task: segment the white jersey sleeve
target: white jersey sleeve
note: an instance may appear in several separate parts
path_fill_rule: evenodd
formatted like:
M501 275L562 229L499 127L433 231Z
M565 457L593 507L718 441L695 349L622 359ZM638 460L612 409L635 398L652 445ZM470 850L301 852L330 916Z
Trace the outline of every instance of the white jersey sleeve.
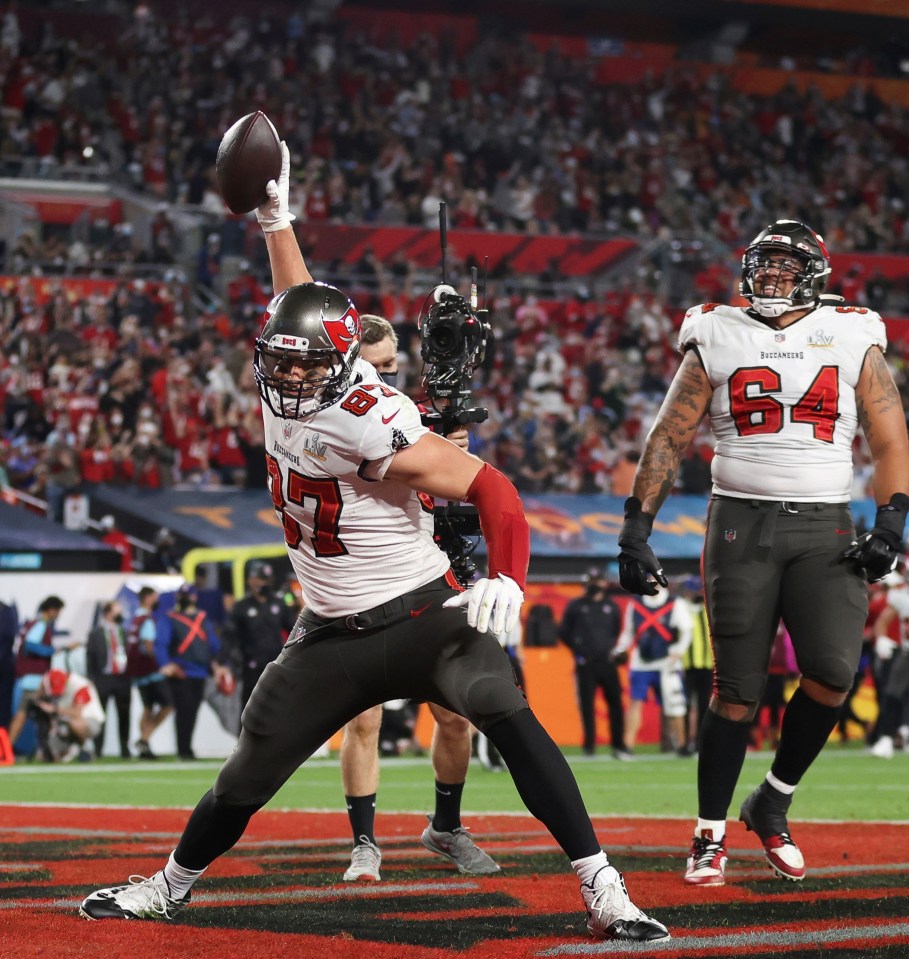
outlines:
M407 397L377 379L369 383L369 366L334 404L298 421L275 417L263 404L270 492L294 568L310 609L324 617L338 617L368 610L444 575L451 564L434 541L431 502L401 482L383 479L394 454L417 441L429 430L422 426L416 407Z
M886 330L879 315L865 308L824 305L783 329L775 329L743 309L709 303L689 310L680 329L679 349L695 350L714 390L709 409L713 431L717 440L712 468L714 493L750 498L795 501L848 502L853 473L852 444L858 425L855 390L868 349L886 349Z
M909 589L904 587L888 590L887 602L895 611L901 620L909 620Z

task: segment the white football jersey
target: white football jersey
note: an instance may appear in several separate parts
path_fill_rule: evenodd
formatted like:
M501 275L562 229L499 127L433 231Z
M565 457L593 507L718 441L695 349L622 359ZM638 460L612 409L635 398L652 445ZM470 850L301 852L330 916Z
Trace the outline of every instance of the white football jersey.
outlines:
M65 686L59 697L52 697L55 705L60 708L67 709L77 705L82 707L81 714L83 718L101 723L105 722L105 709L101 702L95 686L86 677L70 672L67 677ZM45 673L40 690L42 695L50 695L49 679Z
M707 303L688 310L680 330L679 349L695 348L714 390L709 411L717 442L712 467L714 493L740 497L809 502L848 502L853 476L852 444L858 425L854 390L868 349L876 345L886 350L886 331L879 314L865 308L823 305L782 330L774 329L740 308Z
M449 559L433 540L433 520L430 501L400 482L382 479L395 453L419 440L429 430L421 424L418 408L408 397L383 383L371 365L358 359L351 385L336 403L301 420L279 419L263 404L270 491L278 517L282 521L289 557L303 588L307 606L320 616L333 618L367 610L434 580L449 570Z
M900 643L903 649L909 652L909 586L903 586L889 589L887 593L887 602L895 611L900 620Z

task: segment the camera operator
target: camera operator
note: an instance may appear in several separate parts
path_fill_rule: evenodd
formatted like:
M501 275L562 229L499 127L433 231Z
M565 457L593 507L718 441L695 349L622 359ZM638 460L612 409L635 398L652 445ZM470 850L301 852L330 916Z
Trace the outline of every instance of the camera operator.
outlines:
M104 720L104 710L94 685L85 677L64 670L52 669L43 676L35 698L29 703L28 712L36 723L41 758L47 762L68 762L75 758L88 759L91 755L84 747L100 733Z
M436 808L423 838L424 845L454 862L461 872L472 874L496 873L500 868L475 845L460 822L460 801L472 750L472 727L466 719L436 704L428 703L436 724L431 745L431 756L436 782ZM344 880L367 878L378 880L381 857L374 835L374 820L378 777L378 749L383 711L382 706L375 706L356 717L344 727L340 761L343 785L355 845L350 868L344 874ZM372 364L385 383L395 385L398 367L396 334L390 323L382 317L366 314L361 316L361 358ZM448 439L467 450L469 432L463 426L448 434Z

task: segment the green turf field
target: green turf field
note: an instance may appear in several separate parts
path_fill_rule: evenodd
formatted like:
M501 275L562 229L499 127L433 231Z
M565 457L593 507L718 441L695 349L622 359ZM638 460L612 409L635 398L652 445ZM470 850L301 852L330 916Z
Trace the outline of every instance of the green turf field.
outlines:
M192 806L213 782L220 762L173 763L164 760L148 763L106 760L96 763L59 766L28 764L0 768L0 802L162 806ZM858 747L843 748L832 743L820 756L799 789L793 818L810 819L909 821L909 754L899 754L889 761L876 759ZM630 814L664 816L692 816L696 810L696 760L647 752L646 748L631 762L621 763L607 757L581 757L576 750L565 750L590 811L594 815ZM432 804L432 773L428 758L382 760L379 812L431 810ZM311 761L290 780L270 804L270 808L340 809L343 803L337 758ZM490 773L473 763L462 803L466 813L525 811L507 773ZM735 800L742 800L769 769L770 752L748 753Z

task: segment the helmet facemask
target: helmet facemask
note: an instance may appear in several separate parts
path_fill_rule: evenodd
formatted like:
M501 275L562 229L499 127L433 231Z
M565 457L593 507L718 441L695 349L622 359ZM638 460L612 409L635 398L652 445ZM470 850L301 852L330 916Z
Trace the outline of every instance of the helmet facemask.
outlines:
M753 309L763 317L776 318L789 311L810 309L815 306L826 287L830 271L829 259L821 237L803 224L796 221L778 221L760 233L745 251L742 260L741 295L750 301Z
M287 419L297 419L314 413L332 404L348 385L350 370L338 351L332 350L299 350L273 349L260 344L255 351L254 371L260 395L274 415ZM299 375L293 375L293 370L302 362L313 366Z

